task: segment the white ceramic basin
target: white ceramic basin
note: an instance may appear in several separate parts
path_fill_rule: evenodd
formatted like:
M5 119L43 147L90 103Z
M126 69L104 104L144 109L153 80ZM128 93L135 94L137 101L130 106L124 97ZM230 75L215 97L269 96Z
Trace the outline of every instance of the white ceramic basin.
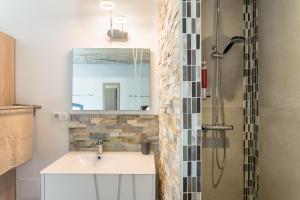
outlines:
M43 170L42 169L41 174L155 174L155 163L153 154L149 155L144 155L139 152L104 152L101 156L101 158L99 161L95 152L70 152L65 155Z

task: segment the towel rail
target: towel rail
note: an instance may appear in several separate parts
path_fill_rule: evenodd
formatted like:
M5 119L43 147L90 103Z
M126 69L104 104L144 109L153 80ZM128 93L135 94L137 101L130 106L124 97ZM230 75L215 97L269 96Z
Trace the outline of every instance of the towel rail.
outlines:
M0 111L3 110L12 110L27 109L33 109L34 113L34 117L36 113L37 108L38 109L40 109L43 107L39 105L32 105L18 104L14 104L11 106L2 106L0 107Z

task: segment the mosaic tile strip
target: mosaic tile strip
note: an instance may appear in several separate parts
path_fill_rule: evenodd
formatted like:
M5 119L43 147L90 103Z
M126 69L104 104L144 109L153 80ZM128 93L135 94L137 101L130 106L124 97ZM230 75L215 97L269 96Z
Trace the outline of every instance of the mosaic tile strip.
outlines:
M259 124L258 107L258 42L257 19L258 17L257 0L244 0L244 4L243 8L244 14L244 35L246 39L245 43L244 52L244 62L245 60L243 77L244 95L243 107L244 111L244 168L243 166L244 174L244 183L243 200L257 200L258 198L259 183L258 166L258 156L259 151L258 146L258 128Z
M182 41L183 53L182 80L183 104L183 130L182 134L183 154L182 156L183 160L183 179L182 183L183 195L183 200L197 200L201 199L201 129L202 125L201 106L201 34L201 0L182 0Z

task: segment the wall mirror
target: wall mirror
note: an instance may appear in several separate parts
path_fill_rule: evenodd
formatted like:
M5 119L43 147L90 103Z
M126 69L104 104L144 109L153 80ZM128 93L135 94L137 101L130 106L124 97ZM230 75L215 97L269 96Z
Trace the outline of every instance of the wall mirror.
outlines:
M104 110L108 111L125 110L131 111L144 110L150 110L150 49L108 48L77 48L73 50L73 78L72 101L72 106L73 110Z

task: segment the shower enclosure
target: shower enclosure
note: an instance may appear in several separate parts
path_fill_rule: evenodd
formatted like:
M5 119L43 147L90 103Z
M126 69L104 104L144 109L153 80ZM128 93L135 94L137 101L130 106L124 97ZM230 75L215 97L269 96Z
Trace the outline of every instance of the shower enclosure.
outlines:
M201 20L202 63L208 67L208 98L202 98L202 195L202 200L220 200L257 199L258 183L257 165L258 151L257 143L258 123L258 74L256 22L257 14L256 1L248 1L232 0L228 1L220 0L202 0L201 5L202 9Z
M257 138L258 128L258 86L257 33L256 21L257 15L256 0L183 0L179 1L161 0L161 7L160 11L161 21L160 26L162 30L160 44L162 55L160 61L161 76L160 129L160 161L163 167L160 173L162 199L187 200L257 200L258 186L257 160L258 156ZM166 122L170 126L165 126Z

